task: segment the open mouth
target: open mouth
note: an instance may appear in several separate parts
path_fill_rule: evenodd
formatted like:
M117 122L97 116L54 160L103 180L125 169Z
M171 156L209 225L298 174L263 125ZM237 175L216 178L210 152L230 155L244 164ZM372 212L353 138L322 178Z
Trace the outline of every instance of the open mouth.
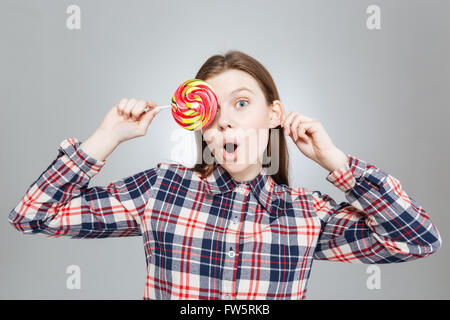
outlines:
M225 143L224 146L225 151L229 153L233 153L237 148L239 146L235 143Z
M228 141L229 142L225 141L223 144L223 156L225 160L230 160L235 161L237 158L237 152L239 145L236 141L232 142Z

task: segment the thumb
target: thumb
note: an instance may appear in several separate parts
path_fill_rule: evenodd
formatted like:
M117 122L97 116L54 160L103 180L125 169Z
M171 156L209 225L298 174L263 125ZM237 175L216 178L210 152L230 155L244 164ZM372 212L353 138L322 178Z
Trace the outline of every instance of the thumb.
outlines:
M146 131L148 127L157 113L158 113L162 110L157 107L154 107L143 115L139 121L138 126L140 130Z

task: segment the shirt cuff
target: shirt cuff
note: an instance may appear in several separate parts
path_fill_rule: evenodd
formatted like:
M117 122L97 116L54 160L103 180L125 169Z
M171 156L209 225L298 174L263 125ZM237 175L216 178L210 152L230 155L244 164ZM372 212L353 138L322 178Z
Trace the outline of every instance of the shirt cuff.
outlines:
M327 175L326 180L332 183L337 187L344 192L353 188L358 180L362 177L366 169L366 162L354 156L347 154L348 160L345 164L335 170Z
M80 148L80 141L76 138L67 138L60 143L59 148L59 154L61 155L65 154L85 173L92 179L102 168L105 164L107 160L101 161L96 159L90 156L86 153Z

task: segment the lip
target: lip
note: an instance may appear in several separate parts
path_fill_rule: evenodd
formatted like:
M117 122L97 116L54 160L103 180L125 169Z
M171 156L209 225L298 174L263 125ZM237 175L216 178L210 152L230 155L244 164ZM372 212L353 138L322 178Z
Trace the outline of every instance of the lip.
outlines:
M223 158L227 161L235 161L237 158L239 146L233 151L235 152L231 153L227 152L225 148L223 148Z
M222 147L222 151L223 157L226 161L235 161L237 158L239 147L239 143L238 143L236 138L227 138L223 139ZM227 143L231 143L236 145L237 146L233 152L234 153L230 153L226 151L225 146Z

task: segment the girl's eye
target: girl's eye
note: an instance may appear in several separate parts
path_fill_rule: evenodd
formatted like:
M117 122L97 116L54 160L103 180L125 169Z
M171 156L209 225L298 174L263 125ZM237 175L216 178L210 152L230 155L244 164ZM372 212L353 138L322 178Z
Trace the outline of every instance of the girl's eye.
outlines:
M248 101L244 100L239 100L237 104L239 107L239 108L242 107L246 106L246 104L248 104ZM247 103L245 104L243 105L242 103Z

